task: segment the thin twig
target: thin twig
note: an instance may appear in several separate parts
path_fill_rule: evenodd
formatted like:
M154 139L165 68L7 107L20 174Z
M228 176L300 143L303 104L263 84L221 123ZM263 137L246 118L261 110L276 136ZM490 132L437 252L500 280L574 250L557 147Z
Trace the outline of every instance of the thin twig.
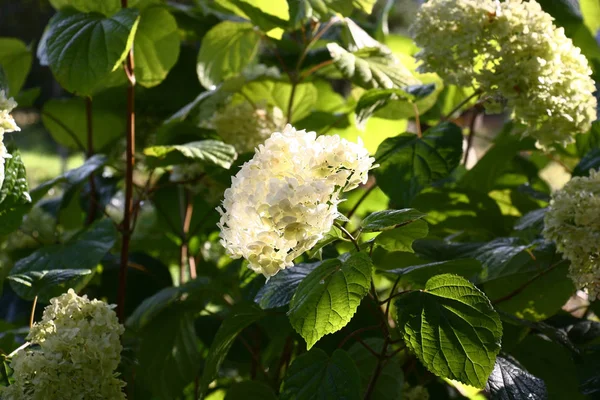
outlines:
M370 399L376 385L378 379L383 369L383 363L385 359L385 356L387 352L387 348L389 343L389 339L387 336L384 340L384 342L381 353L379 354L377 364L374 372L369 382L364 398L366 400Z
M135 164L135 88L136 82L134 66L134 61L133 44L127 56L126 62L124 66L124 70L128 79L127 94L127 122L126 145L126 164L124 216L121 229L122 237L121 255L120 260L118 293L117 306L117 313L120 321L124 323L125 313L125 304L129 248L132 232L132 227L131 220L133 208L133 175ZM128 0L121 0L122 8L127 8L128 4Z
M374 183L364 191L363 195L361 196L349 212L348 212L346 216L348 220L350 220L354 214L355 214L359 207L362 203L369 195L375 188L377 185ZM343 227L344 226L348 223L347 221L343 223Z
M33 325L34 321L35 312L38 299L38 296L35 296L33 301L32 308L30 316L29 324L29 328L31 329Z
M475 126L477 118L479 114L479 110L478 107L475 107L472 112L472 117L469 124L469 134L467 140L467 146L465 151L464 156L463 164L467 164L469 154L471 150L473 143L474 138L476 133L475 132Z
M4 358L10 358L14 356L17 352L26 348L32 344L29 342L25 342L24 344L20 346Z
M193 259L189 254L189 233L191 221L193 213L193 203L189 189L182 187L184 200L182 206L182 230L181 235L180 258L180 283L185 282L186 271L189 266L189 275L192 280L196 278L195 262L192 269L192 262L189 262Z
M332 60L327 60L320 63L312 67L308 70L301 74L300 79L299 77L299 82L301 82L308 77L320 69L332 64L335 62L331 59Z
M380 325L374 325L372 326L364 327L356 330L347 335L340 343L337 348L342 348L347 342L349 340L355 336L367 331L376 330L380 329Z
M461 109L461 108L469 102L474 98L481 95L483 93L479 90L476 90L476 91L458 104L454 109L449 112L446 116L442 117L442 121L446 121L450 119L454 113Z
M519 294L524 290L530 285L538 279L551 271L566 261L567 260L561 260L540 273L533 277L522 285L508 294L502 297L492 301L492 304L498 304L505 301L509 300Z
M357 251L360 252L360 247L356 238L347 230L341 225L337 223L335 223L335 226L343 232L350 240L354 245Z
M57 118L51 114L47 112L42 112L41 115L46 117L48 118L61 127L73 140L80 151L84 153L86 152L86 148L73 131L61 121Z

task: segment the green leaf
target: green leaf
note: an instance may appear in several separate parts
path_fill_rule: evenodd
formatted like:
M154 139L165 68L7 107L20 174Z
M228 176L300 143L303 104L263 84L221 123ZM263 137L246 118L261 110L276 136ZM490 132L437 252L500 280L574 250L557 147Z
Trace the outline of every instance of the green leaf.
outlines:
M315 18L321 21L327 20L335 14L338 13L346 17L352 16L353 11L357 10L366 14L371 14L377 0L288 0L291 26L292 28L297 29L311 18Z
M459 165L462 154L462 133L459 127L451 123L443 123L425 132L422 138L412 134L404 134L384 140L379 147L375 157L380 166L373 171L379 187L388 195L395 206L408 206L416 195L425 187L436 181L446 177Z
M387 210L375 212L366 217L361 223L362 230L366 232L375 232L398 228L411 223L427 215L415 209L407 208L408 209L394 210Z
M60 144L68 148L82 151L86 149L87 137L87 121L85 100L77 97L66 99L50 99L44 105L42 111L42 122L54 139ZM98 151L104 151L117 140L122 137L125 131L125 115L114 108L93 100L92 105L92 125L94 149Z
M400 89L410 85L416 85L420 84L419 80L414 77L408 68L401 64L385 46L370 48L364 48L354 52L349 52L336 43L329 43L327 47L336 67L342 74L345 78L350 80L357 85L366 89L380 88L387 89L395 88Z
M198 375L202 356L199 352L193 314L181 312L165 312L147 326L141 333L137 333L140 343L140 347L136 353L138 360L136 371L136 385L138 380L146 388L150 388L154 397L162 399L174 399L180 397L185 387Z
M401 362L398 358L394 357L385 362L371 395L370 399L375 400L395 400L403 398L401 394L404 383L404 376ZM362 394L364 396L377 365L378 359L360 343L355 343L348 351L348 355L353 359L359 370L361 380ZM379 354L383 348L383 340L379 338L368 338L363 341L372 349Z
M215 140L203 140L182 145L155 146L144 149L144 154L149 157L148 161L150 164L164 166L179 164L193 160L215 165L229 169L237 157L234 146Z
M504 357L498 356L493 371L488 380L486 387L486 391L490 393L492 400L508 400L517 399L544 400L548 398L548 395L544 381L528 372L512 357Z
M423 220L417 220L412 222L392 230L387 230L378 235L375 239L375 243L389 251L401 251L413 253L414 251L412 245L415 240L426 237L428 233L428 224Z
M0 65L4 71L8 87L8 96L16 96L20 91L30 71L33 57L29 48L20 40L13 38L0 38Z
M398 106L405 107L410 109L409 115L414 114L415 102L432 94L436 88L435 84L412 85L402 89L371 89L362 94L355 109L357 125L365 127L367 119L374 115L381 118L390 119L405 119L407 115L402 115L402 113L398 113ZM388 110L386 113L384 109Z
M19 150L10 150L12 153L12 157L3 160L4 165L0 164L0 219L2 222L0 225L0 235L5 235L14 231L20 226L24 215L31 209L31 198L28 192L28 187L25 167L22 161Z
M73 13L65 11L59 11L53 18L50 23L46 42L48 63L57 81L67 90L82 96L89 96L102 85L112 72L116 70L123 61L132 45L139 18L139 10L131 9L123 9L110 17L104 17L99 14Z
M242 304L232 309L230 314L222 323L211 345L204 368L200 384L200 398L203 398L209 385L215 378L233 343L242 330L249 326L263 317L264 313L257 307Z
M545 337L529 334L524 339L511 353L529 373L543 380L546 385L548 393L548 399L554 399L559 400L563 399L582 400L590 398L581 393L577 376L577 367L570 353L566 348L559 344L551 341Z
M110 219L104 219L95 223L71 238L67 243L43 247L17 262L14 266L9 277L11 286L16 293L27 300L32 300L37 295L41 301L47 302L51 298L61 294L73 280L77 280L77 272L72 270L80 271L81 280L77 281L77 285L73 287L76 291L82 289L89 280L88 274L95 269L102 259L112 248L116 240L117 233L113 223ZM64 287L56 285L60 282Z
M282 0L272 1L266 4L262 4L262 9L259 4L254 5L244 0L229 0L236 6L248 17L251 22L260 28L263 32L267 33L276 28L284 28L288 25L288 21L270 13L269 11L274 11L273 8L279 3L279 8L283 8L280 6L286 3Z
M96 154L84 161L84 164L79 167L68 171L61 175L43 183L31 191L31 195L32 203L35 204L45 196L51 188L60 183L65 183L69 187L77 186L85 181L88 177L106 164L108 160L106 156L101 154Z
M118 0L104 0L100 1L94 0L49 0L51 5L57 10L61 10L71 8L73 8L83 13L97 12L109 16L115 13L121 9L121 2Z
M221 287L217 284L201 277L176 287L167 287L157 292L143 301L128 318L126 322L127 327L137 331L144 329L162 314L166 310L170 312L202 309L212 298L217 298L220 293Z
M583 157L591 151L591 150L600 148L600 121L596 121L592 123L592 127L589 133L581 134L576 136L576 144L577 153L579 157Z
M252 23L245 23L229 21L223 21L211 29L203 38L197 60L197 73L201 84L207 89L211 89L228 78L239 74L247 66L253 64L257 56L260 41L260 37L254 29Z
M135 37L134 44L135 42L134 61L136 82L142 86L147 87L152 87L161 83L166 77L168 73L177 61L180 49L180 41L176 19L164 7L148 7L141 13L140 20Z
M316 268L323 263L316 262L314 263L304 263L296 264L281 271L269 279L259 291L255 297L254 301L263 309L270 309L285 306L289 304L297 288L304 279Z
M257 381L244 381L235 384L228 390L224 400L278 400L272 388L265 383Z
M323 350L316 348L297 357L292 364L284 380L280 400L322 400L335 399L358 400L362 398L360 394L361 388L361 380L358 369L351 357L343 350L339 349L335 350L330 358Z
M265 79L247 83L242 89L244 96L256 102L265 101L272 106L276 106L282 110L284 115L288 115L289 105L289 101L293 87L290 83L286 82ZM310 114L317 102L319 94L315 86L311 83L301 83L296 86L292 108L292 123L300 120Z
M522 268L525 272L509 275L484 284L484 290L499 310L515 315L520 318L535 321L542 321L560 312L562 307L577 290L568 275L568 263L559 260L557 266L545 265L544 260L536 260L531 263L540 265L532 271L526 271L536 267Z
M400 277L402 281L407 281L416 286L423 287L429 279L441 274L448 273L462 276L467 279L471 278L481 270L481 263L474 259L460 259L436 262L409 266L408 267L384 270L378 271L389 276L393 279Z
M502 326L499 317L484 294L466 279L450 274L444 274L433 277L428 281L424 290L411 292L401 295L395 303L397 311L397 322L407 345L430 371L443 378L454 379L474 387L483 388L494 367L496 357L499 351L502 334Z
M371 260L365 252L360 252L351 255L347 260L333 259L325 261L311 272L299 285L292 299L288 313L292 326L306 341L308 350L324 335L336 332L344 327L353 317L362 299L369 291L373 266Z

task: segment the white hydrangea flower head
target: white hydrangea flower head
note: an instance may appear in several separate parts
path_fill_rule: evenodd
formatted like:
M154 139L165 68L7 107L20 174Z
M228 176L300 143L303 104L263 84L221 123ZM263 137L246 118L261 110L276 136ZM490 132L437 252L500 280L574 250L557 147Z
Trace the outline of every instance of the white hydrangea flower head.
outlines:
M272 132L282 129L285 125L286 119L283 112L280 108L268 105L264 102L253 104L247 101L235 104L229 104L215 113L212 119L212 124L224 142L234 145L238 153L244 153L253 151L257 145L263 142L270 136Z
M336 135L317 137L316 132L296 131L290 124L281 132L274 132L264 144L259 145L253 158L244 164L238 174L232 178L232 186L225 191L219 223L221 242L232 258L246 258L250 268L269 277L275 275L279 270L292 266L294 259L314 246L331 228L338 214L337 206L340 201L341 192L350 190L367 181L369 171L373 166L374 161L362 143L352 143Z
M50 305L45 308L41 322L34 324L27 338L32 344L39 345L39 349L19 351L10 361L14 372L15 383L6 388L1 394L3 399L10 400L109 399L126 399L122 389L125 383L116 377L115 371L119 364L122 347L119 339L124 330L111 306L99 300L89 300L86 296L80 297L71 289L66 293L50 300Z
M600 171L591 170L589 177L574 177L565 185L563 189L554 194L545 218L544 238L555 242L558 250L563 253L563 257L571 261L570 276L577 288L587 290L591 300L600 298Z
M0 90L0 187L4 180L4 169L5 159L12 157L8 152L3 142L5 133L16 131L20 131L20 130L10 113L17 105L13 98L7 98L4 90Z
M474 61L484 53L487 43L485 39L487 24L496 11L497 5L493 0L430 0L422 5L410 29L415 42L422 49L417 55L417 59L424 61L420 68L421 72L435 72L448 82L461 86L471 86L476 73L476 65Z
M566 144L572 142L574 134L587 132L596 118L596 99L593 95L595 87L587 59L565 34L563 28L557 28L553 23L553 19L536 1L510 0L501 3L488 0L431 0L422 7L413 30L416 43L425 48L418 56L424 63L423 68L439 74L450 82L463 86L473 86L484 92L489 98L503 101L512 112L515 120L528 126L524 134L534 137L541 147L547 147L554 143ZM489 103L495 108L499 105L497 101Z

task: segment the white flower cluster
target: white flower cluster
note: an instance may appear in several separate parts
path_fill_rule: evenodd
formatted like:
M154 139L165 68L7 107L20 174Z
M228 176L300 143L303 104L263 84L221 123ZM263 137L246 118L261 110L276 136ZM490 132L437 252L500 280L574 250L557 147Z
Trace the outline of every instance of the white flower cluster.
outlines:
M266 140L272 132L282 129L285 125L286 120L282 110L280 108L268 105L264 102L253 104L247 101L235 104L229 104L214 114L212 122L217 132L224 142L234 145L239 154L253 151L255 147Z
M4 90L0 90L0 187L4 179L4 163L6 158L11 158L11 156L8 152L3 142L4 137L4 133L7 133L15 131L20 131L20 129L16 124L10 113L17 105L13 98L7 98Z
M11 360L15 382L0 392L0 398L7 400L39 400L84 399L110 400L125 399L125 394L121 391L125 383L117 378L115 371L119 364L122 347L119 338L124 331L123 326L119 324L115 313L110 305L98 300L89 300L86 296L80 297L71 289L66 293L51 300L50 305L45 308L41 322L33 325L28 338L31 343L40 346L39 350L20 350Z
M555 143L565 144L572 141L573 135L588 131L596 117L596 99L593 95L595 89L587 59L565 34L563 28L556 28L550 15L546 13L536 1L510 0L501 3L493 0L432 0L424 4L411 30L416 43L424 49L416 56L423 61L423 70L435 72L450 82L462 86L474 86L482 91L491 99L500 100L511 109L515 120L526 125L527 129L524 134L534 137L543 148Z
M563 257L571 261L570 276L577 288L586 289L591 299L600 298L600 171L591 170L589 177L574 177L565 185L563 189L554 194L548 211L545 217L544 235L546 239L554 241L559 251L563 253Z
M259 146L252 160L244 164L238 174L232 178L232 185L225 193L220 221L218 225L221 230L221 242L233 259L243 257L248 260L250 268L269 277L276 274L280 270L293 265L294 259L314 246L331 228L336 217L341 192L350 190L367 181L368 172L373 166L374 161L361 143L352 143L337 136L316 136L316 132L296 131L290 124L281 132L275 132L264 144Z

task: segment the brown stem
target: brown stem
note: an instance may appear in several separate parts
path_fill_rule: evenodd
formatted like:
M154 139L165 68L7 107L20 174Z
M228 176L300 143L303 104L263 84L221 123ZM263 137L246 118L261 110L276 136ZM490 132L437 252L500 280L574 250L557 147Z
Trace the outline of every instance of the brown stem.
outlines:
M299 79L300 83L302 81L320 69L332 64L333 64L334 60L327 60L325 61L320 63L312 67L308 70L301 74L300 78Z
M338 346L338 348L342 348L347 342L349 340L357 335L367 331L376 330L380 329L380 325L375 325L373 326L363 327L352 332L343 339Z
M124 322L124 312L127 278L128 255L132 231L132 226L131 221L133 206L133 175L135 164L135 87L136 81L135 79L133 45L128 54L124 69L128 79L127 96L127 122L126 145L126 164L125 187L125 193L124 216L121 229L122 237L122 242L120 262L117 307L117 313L121 322ZM127 0L121 0L122 8L127 8Z
M454 109L449 112L446 116L442 117L441 121L446 121L450 119L453 114L459 110L470 101L474 98L481 95L483 91L477 90L472 94L458 104Z
M464 164L466 165L468 158L470 152L472 147L475 134L475 125L477 118L479 114L479 110L478 107L475 107L472 112L473 114L469 124L469 134L467 140L467 146L464 155L463 165Z
M293 103L297 86L297 81L295 81L295 77L294 76L294 81L292 81L292 87L288 103L287 118L287 124L291 123L293 114Z
M378 379L383 369L384 361L386 357L387 349L389 343L389 339L387 336L384 340L384 342L381 353L379 355L377 363L376 368L369 382L364 398L366 400L370 399L372 394L374 390Z
M86 110L87 134L87 157L88 159L94 155L93 134L92 100L90 96L85 98ZM90 198L85 225L90 225L95 220L97 213L97 203L98 205L96 190L94 173L92 172L88 177L90 189Z
M358 252L360 252L360 247L356 238L346 229L342 225L335 223L335 226L339 229L348 237L355 247Z
M189 233L191 221L193 213L193 203L189 189L183 188L184 194L184 202L183 202L181 243L180 252L180 283L184 283L186 280L186 274L189 264L189 275L191 279L196 279L196 266L193 257L189 257Z
M412 103L415 115L415 120L416 130L418 138L422 138L422 130L420 120L420 115L419 110L417 104L413 102L414 103Z
M32 308L30 316L29 327L31 329L33 325L34 321L34 319L35 311L38 299L38 296L35 296L33 301Z

